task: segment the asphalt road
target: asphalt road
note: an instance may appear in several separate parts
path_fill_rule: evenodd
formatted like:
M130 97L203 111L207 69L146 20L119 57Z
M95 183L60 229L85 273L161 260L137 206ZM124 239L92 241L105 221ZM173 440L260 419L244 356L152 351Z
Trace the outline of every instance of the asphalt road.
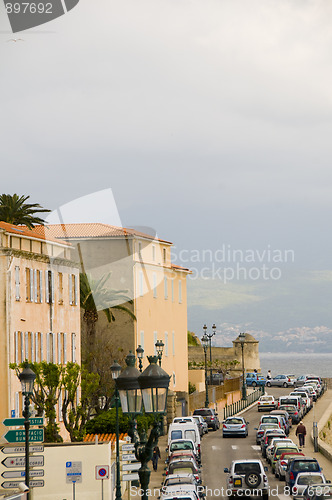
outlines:
M226 477L228 475L223 472L225 467L229 467L232 460L239 459L258 459L262 460L263 465L267 466L266 461L262 457L260 450L260 446L256 446L256 432L253 428L258 427L259 420L264 413L257 411L256 405L243 414L244 418L249 422L249 433L248 437L223 438L221 428L217 431L211 431L203 438L202 445L202 475L203 483L207 488L207 500L213 499L227 498L225 494L226 486ZM281 500L288 500L292 498L284 494L284 487L285 483L278 481L271 472L270 467L267 473L270 489L270 498L278 498ZM289 394L292 388L269 388L268 393L276 397ZM223 417L219 414L221 421Z

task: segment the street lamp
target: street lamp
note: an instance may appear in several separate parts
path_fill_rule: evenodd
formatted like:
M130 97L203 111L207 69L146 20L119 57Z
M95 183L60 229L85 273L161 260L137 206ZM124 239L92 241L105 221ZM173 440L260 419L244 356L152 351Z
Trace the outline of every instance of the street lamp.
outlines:
M240 333L239 335L240 345L241 343L242 357L242 399L245 400L247 399L246 386L245 381L245 377L244 358L244 349L245 337L245 333Z
M209 341L210 353L210 383L212 386L212 353L211 344L212 338L216 333L216 326L214 323L212 326L212 333L207 333L207 328L206 324L204 324L203 329L204 335L206 335Z
M30 422L29 418L30 414L29 409L30 402L30 398L33 393L34 382L37 375L32 371L28 362L25 362L24 369L20 372L19 377L21 384L22 389L22 393L24 397L24 409L22 413L24 418L25 438L25 485L29 488L30 477L29 476L29 434ZM30 496L30 491L27 495L28 500L29 500Z
M159 366L161 366L161 362L163 353L164 344L162 340L157 340L157 342L155 344L157 354L159 362Z
M158 438L160 435L160 422L159 415L165 414L167 409L167 397L170 377L161 367L157 365L158 360L158 356L148 356L149 365L141 374L135 367L135 357L131 352L126 358L127 367L118 378L116 382L120 395L123 413L130 413L133 418L142 411L142 398L143 401L145 413L153 413L155 416L154 424L148 439L144 430L139 436L137 429L132 425L128 433L135 445L135 455L137 460L141 462L141 466L138 472L140 481L141 488L143 491L142 500L149 500L148 488L151 472L147 464L152 458L154 448L158 443Z
M137 349L136 350L137 356L139 363L139 371L142 372L142 369L143 365L142 361L144 354L144 350L141 345L138 345Z
M120 469L120 462L119 439L119 394L117 386L117 380L120 374L121 370L121 366L115 361L110 368L111 369L112 379L115 380L115 395L116 417L116 498L117 500L121 500L121 490Z
M207 351L209 343L209 340L206 334L205 333L201 339L201 342L204 350L205 360L205 389L206 393L205 400L205 408L208 408L209 403L208 390L208 382L207 377L208 379L207 370Z

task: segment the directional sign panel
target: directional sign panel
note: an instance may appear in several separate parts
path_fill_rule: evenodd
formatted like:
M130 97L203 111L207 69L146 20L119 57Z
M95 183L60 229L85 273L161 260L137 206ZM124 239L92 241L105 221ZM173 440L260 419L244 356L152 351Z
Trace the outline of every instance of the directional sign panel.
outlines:
M10 430L3 436L4 438L8 443L25 442L25 430ZM36 442L43 441L44 439L44 429L30 429L29 432L29 442Z
M16 457L7 457L1 462L4 466L8 468L25 467L25 456L18 456ZM42 455L34 455L29 457L29 464L31 467L36 466L44 466L44 456Z
M9 446L8 447L4 447L0 450L5 454L20 453L25 453L25 446ZM34 453L39 453L44 452L44 445L30 445L29 448L29 452Z
M13 478L20 478L25 477L25 470L16 470L14 471L4 471L1 475L2 477L6 479ZM44 470L42 469L31 469L30 472L30 476L37 477L43 477L44 475Z
M133 444L125 444L121 446L122 451L134 451L135 449L135 445Z
M3 424L8 427L13 426L23 426L25 422L25 418L8 418L4 420L3 419ZM29 418L29 421L31 426L44 425L44 418L42 417L32 417L34 418Z
M139 462L134 463L122 464L121 468L123 472L124 471L136 471L140 469L141 465L141 463Z
M122 454L122 461L136 461L136 457L135 454L131 453L127 453L129 454Z
M122 480L124 481L128 481L139 480L139 476L138 473L132 473L130 474L123 474L122 476Z
M66 483L74 483L72 482L78 483L82 483L82 462L80 461L69 461L67 462L66 463Z

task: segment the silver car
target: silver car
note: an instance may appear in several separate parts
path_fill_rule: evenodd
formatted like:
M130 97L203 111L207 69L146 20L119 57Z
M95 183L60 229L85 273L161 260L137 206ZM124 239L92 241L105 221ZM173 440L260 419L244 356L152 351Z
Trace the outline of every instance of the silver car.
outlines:
M223 438L230 436L239 435L245 437L249 436L248 435L248 426L249 422L248 422L242 417L238 417L235 416L227 418L223 423L222 427L223 433Z
M295 382L296 379L295 379L294 375L277 375L277 376L267 381L266 384L267 387L273 386L284 387L294 386Z

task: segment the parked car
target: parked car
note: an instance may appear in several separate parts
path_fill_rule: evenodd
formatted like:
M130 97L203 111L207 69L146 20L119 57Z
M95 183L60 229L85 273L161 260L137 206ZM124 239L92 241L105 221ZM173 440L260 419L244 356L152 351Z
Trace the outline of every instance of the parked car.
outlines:
M278 408L279 406L279 409L281 405L294 405L298 411L300 420L302 419L303 415L303 405L300 396L291 396L287 395L289 396L283 396L279 398Z
M298 452L293 452L289 453L288 451L281 455L275 466L275 477L280 479L280 481L285 480L285 476L288 463L289 459L295 458L297 456L305 456L304 453Z
M191 418L194 418L199 428L201 435L202 436L207 433L208 433L208 426L206 422L201 415L195 415Z
M255 372L249 372L251 373L247 373L246 376L245 382L248 387L265 386L266 382L266 380L264 376Z
M274 453L271 458L271 469L273 474L275 473L275 469L276 463L279 459L282 454L286 452L298 452L302 450L298 448L298 446L293 443L278 443L275 448Z
M233 496L237 495L242 496L247 495L247 491L251 490L253 494L256 494L264 500L268 500L269 488L268 479L266 475L267 467L263 467L261 460L250 459L246 460L233 460L229 468L225 468L224 472L228 474L227 479L227 490Z
M321 483L322 485L327 483L325 477L322 472L308 472L302 473L302 472L297 475L292 491L293 499L295 500L303 498L303 494L308 485Z
M294 384L295 387L301 387L305 383L307 379L307 375L302 375L298 377L297 377Z
M277 408L278 404L274 397L270 395L264 395L259 398L257 405L258 412L263 411L269 410Z
M183 421L182 423L180 422L173 423L169 426L168 437L168 448L172 442L180 440L190 440L194 442L196 450L197 455L200 461L201 451L201 440L199 430L197 425L195 421L194 422L190 421Z
M283 417L280 415L273 415L269 414L267 415L263 415L260 420L260 424L267 423L277 423L279 427L280 428L284 430L285 430L284 421Z
M260 445L261 439L266 429L280 429L279 425L276 423L261 423L258 428L254 428L254 430L258 431L256 433L256 444L259 445Z
M282 438L286 438L286 436L283 430L279 429L269 429L265 430L260 442L261 446L261 451L263 459L264 458L266 458L266 450L267 448L270 444L273 438L282 437Z
M296 423L295 424L299 423L301 419L301 415L298 411L295 405L287 404L281 404L279 407L279 409L287 411L290 416L292 419L292 423Z
M172 441L171 441L167 449L169 457L176 451L192 451L198 464L200 461L200 455L196 445L194 441L189 439L180 439Z
M174 496L173 494L169 496L166 495L162 497L162 500L175 500L175 498L178 500L199 500L199 498L197 493L193 491L189 491L187 492L183 492Z
M193 474L196 480L199 481L201 480L200 473L201 475L201 471L194 459L180 459L178 460L174 460L170 462L166 471L166 475L181 474Z
M272 460L276 447L280 445L284 445L285 443L290 444L294 444L292 440L293 439L281 437L276 437L278 438L273 438L268 446L267 445L266 454L267 461L270 465L272 461Z
M298 389L296 390L295 390L288 395L293 396L297 396L297 395L301 397L303 406L303 415L304 415L310 410L311 406L310 398L309 397L307 393Z
M295 381L295 377L292 375L278 375L268 380L266 384L267 387L276 386L281 387L285 387L294 386Z
M195 493L199 497L201 496L199 490L197 482L194 477L194 482L187 482L186 475L182 474L183 475L171 475L172 479L170 481L166 479L166 480L161 490L161 500L164 500L164 498L176 498L180 495ZM187 476L187 478L194 476L191 474Z
M249 422L248 422L242 417L232 416L234 417L228 417L224 422L223 420L222 432L223 438L230 436L238 435L240 436L247 437L248 435L248 426Z
M300 395L305 401L307 406L307 411L308 411L312 408L313 404L313 398L305 388L303 388L299 387L301 388L296 388L293 392Z
M298 473L303 472L321 472L320 466L318 462L315 458L307 457L302 457L296 458L289 460L287 467L285 478L287 487L288 485L292 490Z
M220 423L218 417L218 413L216 413L214 409L208 408L201 408L199 409L195 409L193 413L193 415L201 415L207 423L208 427L214 429L212 430L216 430L220 428Z
M314 484L308 485L308 487L304 490L303 495L303 500L331 500L332 498L332 487L330 484L326 484L322 485L321 483L319 484Z
M308 385L306 384L302 386L302 389L306 391L309 391L309 395L312 396L314 402L317 401L318 396L317 392L314 387L313 385Z
M292 428L292 419L291 417L286 410L280 409L276 409L278 410L272 410L270 413L270 415L281 415L283 418L285 422L285 432L288 436L291 426Z

